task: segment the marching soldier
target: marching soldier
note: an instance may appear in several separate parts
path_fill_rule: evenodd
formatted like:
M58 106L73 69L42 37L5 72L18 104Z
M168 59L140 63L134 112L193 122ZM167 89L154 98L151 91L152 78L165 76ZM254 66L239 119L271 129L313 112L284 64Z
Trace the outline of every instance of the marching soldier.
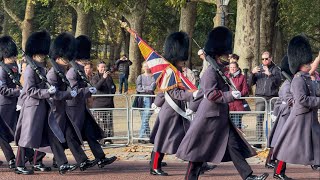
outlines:
M268 177L267 173L257 176L252 174L253 172L251 168L244 158L247 158L256 155L256 153L242 136L236 129L229 117L228 103L235 99L239 99L241 95L239 91L230 91L229 88L211 65L210 65L202 77L200 83L200 89L195 100L196 103L190 104L190 109L196 113L190 127L180 145L176 155L178 158L189 161L188 167L186 172L185 179L192 180L197 180L199 176L202 164L206 162L218 163L228 161L232 161L243 179L250 180L264 180ZM221 69L228 63L228 56L232 51L232 34L230 30L224 27L217 27L210 32L205 47L205 52L213 58L214 58Z
M290 90L293 97L293 104L291 112L282 129L274 146L273 157L278 160L277 164L274 170L274 178L279 179L292 179L285 175L286 163L309 165L320 165L320 126L317 113L320 106L320 97L316 97L316 91L312 83L309 72L311 68L312 57L312 53L310 45L308 41L305 37L299 35L291 39L288 46L288 55L289 65L291 73L295 75L292 81Z
M77 51L75 61L72 68L69 69L66 75L72 87L76 87L78 90L78 95L71 100L67 100L67 114L73 124L75 124L82 134L81 135L83 139L80 141L87 141L92 152L95 158L95 163L101 168L105 166L114 162L118 158L114 156L107 159L98 141L99 140L105 137L105 133L103 131L99 126L93 117L90 111L86 105L86 99L97 92L96 87L87 87L87 83L83 79L85 78L84 69L85 64L89 62L90 58L91 42L87 36L82 35L76 38L77 44Z

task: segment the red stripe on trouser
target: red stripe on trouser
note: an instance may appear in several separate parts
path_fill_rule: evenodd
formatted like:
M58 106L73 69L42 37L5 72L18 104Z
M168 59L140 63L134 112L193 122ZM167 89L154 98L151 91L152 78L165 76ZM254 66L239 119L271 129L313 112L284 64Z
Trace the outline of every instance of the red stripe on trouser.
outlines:
M20 156L20 146L18 146L17 154L16 163L17 164L19 164Z
M189 162L190 164L187 174L187 179L185 180L189 180L189 176L192 168L192 162L191 161Z
M279 161L278 164L276 171L276 174L280 174L284 163L283 161Z
M154 152L154 156L153 159L154 157L153 162L153 169L158 169L158 164L160 153L158 152Z
M38 151L36 149L33 160L34 165L36 165L36 160L38 153Z

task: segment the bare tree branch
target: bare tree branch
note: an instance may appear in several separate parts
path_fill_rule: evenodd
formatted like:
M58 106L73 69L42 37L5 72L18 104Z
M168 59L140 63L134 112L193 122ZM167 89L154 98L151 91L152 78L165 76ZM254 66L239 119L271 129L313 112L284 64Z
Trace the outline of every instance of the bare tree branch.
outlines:
M22 20L7 6L7 4L6 0L2 0L3 6L3 7L6 12L17 24L21 29L22 24Z

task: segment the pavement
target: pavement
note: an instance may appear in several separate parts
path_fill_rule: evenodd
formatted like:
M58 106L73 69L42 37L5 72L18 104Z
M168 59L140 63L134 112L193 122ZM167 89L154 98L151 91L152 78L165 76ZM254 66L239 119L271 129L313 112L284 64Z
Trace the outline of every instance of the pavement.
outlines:
M0 180L4 179L7 180L26 180L30 179L34 180L53 179L62 180L66 179L79 180L100 180L146 180L183 180L187 165L187 163L177 158L173 155L168 155L163 159L168 163L168 167L163 167L163 170L170 174L166 177L149 175L149 167L148 165L152 148L147 146L128 146L130 147L112 148L108 148L104 149L107 157L115 155L119 158L116 162L101 169L97 167L94 167L82 172L78 169L72 172L70 172L64 175L59 175L57 168L50 172L37 172L33 175L17 175L7 168L7 162L0 166ZM200 180L240 180L241 178L232 163L228 162L229 163L222 163L215 169L200 176ZM298 180L320 180L320 171L313 171L310 166L294 165L289 164L287 168L287 174L288 176ZM266 152L262 151L258 156L247 159L248 162L251 166L255 174L261 174L267 172L271 175L267 178L272 180L273 170L267 169L264 168L264 157ZM52 163L52 155L48 153L43 162L49 167ZM66 152L70 163L75 163L74 159L69 151ZM90 159L94 159L90 151L86 151L86 153ZM4 157L2 152L0 152L0 160L4 161Z

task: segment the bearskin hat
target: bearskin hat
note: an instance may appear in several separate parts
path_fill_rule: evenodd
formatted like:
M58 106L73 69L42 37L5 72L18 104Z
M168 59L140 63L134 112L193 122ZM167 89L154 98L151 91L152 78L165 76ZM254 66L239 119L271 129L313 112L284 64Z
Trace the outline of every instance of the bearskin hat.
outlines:
M18 55L18 52L17 47L13 40L10 36L4 36L0 37L0 49L1 57L4 58L8 58L13 57Z
M40 31L32 33L27 40L25 48L25 54L31 57L34 55L39 54L45 55L49 54L50 44L51 40L50 35L47 31L43 30L44 31Z
M280 66L281 70L288 74L291 78L293 75L290 70L288 61L288 57L286 54L282 59Z
M85 59L89 60L90 58L91 45L91 41L88 36L82 35L81 35L76 38L77 45L76 58L77 59Z
M174 65L176 62L177 61L186 61L188 60L189 42L189 38L186 32L175 32L173 33L172 33L166 38L164 46L164 53L163 57L167 60Z
M306 37L301 35L300 35L293 37L290 41L288 47L288 58L290 71L294 74L298 72L300 67L304 64L308 64L312 62L312 52L311 47Z
M74 59L75 58L76 50L76 41L75 37L72 34L65 32L58 35L51 45L50 50L50 57L55 60L60 57L60 58L64 58L69 60L70 61Z
M214 56L219 55L227 54L231 54L232 52L232 33L228 28L221 26L214 28L209 34L204 49L207 54L214 58Z

